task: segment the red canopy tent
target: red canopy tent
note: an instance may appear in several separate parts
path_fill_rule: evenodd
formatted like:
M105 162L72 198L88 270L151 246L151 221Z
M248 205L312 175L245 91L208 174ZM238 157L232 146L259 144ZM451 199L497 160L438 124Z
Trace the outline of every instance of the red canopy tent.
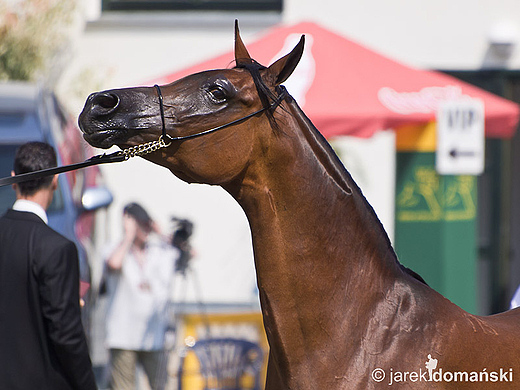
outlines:
M246 44L252 57L264 65L268 65L281 56L289 52L303 33L306 37L306 48L300 63L285 85L321 133L328 138L338 135L355 135L361 137L369 137L376 131L414 123L424 123L434 121L439 100L455 99L467 96L480 99L484 102L486 136L508 138L514 134L519 120L520 110L517 104L439 72L414 69L387 58L313 23L304 22L291 26L275 27L255 42ZM234 55L233 51L155 80L158 84L166 84L193 73L205 70L233 66Z

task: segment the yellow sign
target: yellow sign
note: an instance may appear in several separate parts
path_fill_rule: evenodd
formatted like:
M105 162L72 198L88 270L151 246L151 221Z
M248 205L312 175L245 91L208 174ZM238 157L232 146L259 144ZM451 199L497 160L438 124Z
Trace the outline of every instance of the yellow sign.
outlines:
M184 346L180 352L183 358L176 364L177 368L176 380L181 380L181 390L202 390L206 380L209 385L215 385L211 388L219 389L215 386L218 379L214 376L204 379L200 370L200 363L197 357L190 347L194 345L197 341L218 338L232 338L252 342L260 346L263 351L263 357L262 368L260 372L260 387L264 389L268 351L268 345L263 325L262 315L259 311L252 313L210 314L209 315L189 314L182 316L182 328L180 336L181 342ZM255 378L249 373L245 373L240 379L241 389L253 389Z

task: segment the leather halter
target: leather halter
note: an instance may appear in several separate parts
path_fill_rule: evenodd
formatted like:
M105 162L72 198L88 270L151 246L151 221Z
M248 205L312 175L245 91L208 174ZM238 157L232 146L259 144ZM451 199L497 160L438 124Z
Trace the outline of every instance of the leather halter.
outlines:
M284 86L280 86L281 91L276 100L275 100L268 106L258 110L238 119L232 121L216 127L196 133L182 136L172 137L166 133L166 129L164 113L164 106L162 93L160 88L156 83L155 87L159 98L160 110L161 117L162 123L162 133L161 137L170 141L176 141L190 139L215 132L246 120L254 116L267 110L274 110L284 99L287 95L287 91Z

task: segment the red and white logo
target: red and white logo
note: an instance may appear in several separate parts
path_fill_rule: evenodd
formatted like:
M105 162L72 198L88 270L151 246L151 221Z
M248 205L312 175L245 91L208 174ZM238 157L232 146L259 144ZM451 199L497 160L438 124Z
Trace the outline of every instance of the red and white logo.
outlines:
M378 92L378 99L384 106L393 112L406 115L418 113L433 113L437 112L440 103L447 100L455 100L459 99L463 96L461 88L457 86L449 85L442 87L425 87L416 92L398 92L389 87L383 87Z

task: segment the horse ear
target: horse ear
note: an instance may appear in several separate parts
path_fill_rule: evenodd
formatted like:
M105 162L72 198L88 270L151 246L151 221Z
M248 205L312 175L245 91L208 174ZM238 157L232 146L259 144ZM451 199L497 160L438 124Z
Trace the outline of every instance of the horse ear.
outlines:
M268 67L268 72L275 77L275 84L278 85L282 83L287 80L294 70L299 62L301 58L303 53L305 40L305 36L302 35L299 42L291 52L285 56L279 59Z
M235 61L237 66L243 64L251 64L252 60L240 36L240 33L238 25L238 21L236 18L235 23Z

